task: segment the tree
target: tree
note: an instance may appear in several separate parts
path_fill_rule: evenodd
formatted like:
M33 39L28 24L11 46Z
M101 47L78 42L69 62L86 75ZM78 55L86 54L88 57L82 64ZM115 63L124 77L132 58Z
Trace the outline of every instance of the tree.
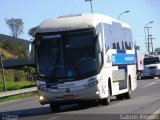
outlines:
M159 54L160 54L160 48L155 48L155 50L154 51Z
M36 72L35 68L26 66L24 66L23 69L25 73L27 81L35 81L36 80L35 75Z
M5 19L6 23L10 29L11 31L12 36L18 38L19 35L23 33L23 26L24 24L22 19L16 19L14 18L8 19L7 18Z

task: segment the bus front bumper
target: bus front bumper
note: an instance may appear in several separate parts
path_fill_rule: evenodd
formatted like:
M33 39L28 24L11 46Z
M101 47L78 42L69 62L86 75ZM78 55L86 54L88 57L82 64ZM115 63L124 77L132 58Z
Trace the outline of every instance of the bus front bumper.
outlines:
M44 105L45 104L49 104L54 103L61 104L76 103L87 101L100 99L101 98L100 93L100 92L97 86L94 86L94 87L83 89L84 90L73 92L75 91L71 92L73 91L67 92L55 92L45 91L39 90L39 98L40 104Z

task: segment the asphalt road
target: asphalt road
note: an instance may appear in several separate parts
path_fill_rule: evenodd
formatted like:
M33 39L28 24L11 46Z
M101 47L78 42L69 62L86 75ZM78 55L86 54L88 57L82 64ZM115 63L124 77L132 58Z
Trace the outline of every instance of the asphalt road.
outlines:
M7 118L12 118L12 120L43 120L91 120L116 119L121 119L125 120L130 119L145 119L147 118L149 114L153 114L156 110L160 108L160 79L150 79L146 80L138 80L138 86L136 90L132 93L132 99L124 100L116 100L113 96L111 104L108 106L102 106L100 103L96 102L91 103L84 106L80 106L76 104L69 105L63 106L61 107L61 111L58 113L51 113L51 111L48 105L41 106L38 101L37 97L32 98L13 102L2 104L0 104L0 119L5 120L10 120ZM155 116L150 116L155 119L159 119L157 115Z

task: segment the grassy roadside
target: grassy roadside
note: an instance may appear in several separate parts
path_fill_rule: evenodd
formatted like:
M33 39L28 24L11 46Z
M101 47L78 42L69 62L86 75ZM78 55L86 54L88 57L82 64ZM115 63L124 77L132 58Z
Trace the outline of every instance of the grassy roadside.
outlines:
M11 96L0 98L0 103L8 102L18 100L32 97L37 96L37 92L35 91L33 92L25 93Z
M7 90L8 91L16 90L26 88L32 87L36 86L36 82L32 82L25 81L21 82L6 82ZM3 82L0 82L0 92L3 92L3 88L4 88Z

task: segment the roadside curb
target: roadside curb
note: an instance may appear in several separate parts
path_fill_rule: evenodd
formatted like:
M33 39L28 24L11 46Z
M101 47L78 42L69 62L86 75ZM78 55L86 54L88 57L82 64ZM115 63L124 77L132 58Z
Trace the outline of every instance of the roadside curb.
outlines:
M12 91L4 92L0 93L0 98L5 97L6 97L19 94L30 92L37 91L37 87L32 87L28 88L22 89Z

